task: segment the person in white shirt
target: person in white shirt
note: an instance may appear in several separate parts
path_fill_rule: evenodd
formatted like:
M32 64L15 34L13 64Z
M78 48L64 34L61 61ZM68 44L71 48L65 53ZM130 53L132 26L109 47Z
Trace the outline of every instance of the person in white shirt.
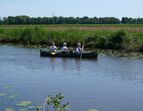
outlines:
M77 43L77 46L75 51L77 52L75 53L80 53L84 50L81 48L81 43Z
M56 53L57 47L56 47L54 42L52 42L52 45L50 47L50 52Z
M63 43L63 45L61 49L61 50L63 53L68 52L67 44L65 43Z

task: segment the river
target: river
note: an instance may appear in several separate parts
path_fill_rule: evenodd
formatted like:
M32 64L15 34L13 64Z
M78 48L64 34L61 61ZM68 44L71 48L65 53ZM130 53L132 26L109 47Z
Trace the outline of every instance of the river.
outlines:
M38 105L42 105L45 99L49 95L54 95L60 93L64 94L64 102L70 102L70 111L87 111L94 108L100 111L143 111L143 70L143 59L139 58L110 56L101 54L100 53L97 60L83 59L79 60L79 59L50 58L41 58L39 52L39 48L26 48L14 46L6 45L0 45L0 107L1 111L3 111L9 107L13 107L17 111L21 108L17 104L21 101L32 101L32 103ZM33 111L32 108L28 110Z

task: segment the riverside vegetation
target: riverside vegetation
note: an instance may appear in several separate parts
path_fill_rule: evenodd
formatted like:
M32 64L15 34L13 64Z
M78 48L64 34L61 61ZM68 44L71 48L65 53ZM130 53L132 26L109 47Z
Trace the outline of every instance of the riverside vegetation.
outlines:
M75 46L77 42L85 43L85 47L90 48L110 49L116 50L133 51L143 51L143 37L142 26L137 27L140 29L132 29L135 28L131 26L129 31L129 27L122 25L96 25L98 26L90 25L49 25L51 26L45 25L19 25L21 26L13 25L2 25L0 28L0 43L11 43L15 44L32 45L36 45L47 46L53 41L55 42L57 46L61 46L63 42L67 42L68 46L74 47Z

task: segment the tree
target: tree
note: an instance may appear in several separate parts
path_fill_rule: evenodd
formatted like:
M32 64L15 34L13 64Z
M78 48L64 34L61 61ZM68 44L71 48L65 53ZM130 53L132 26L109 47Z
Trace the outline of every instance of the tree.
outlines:
M0 16L0 24L1 26L3 22Z
M118 23L127 24L143 24L143 18L133 18L123 17L121 21L117 18L113 17L98 17L100 18L95 17L91 18L90 16L90 18L86 16L82 17L65 17L61 16L57 17L58 16L48 17L31 17L24 15L20 15L22 16L11 16L5 17L1 20L0 18L0 24L28 24L120 24Z
M126 24L130 23L129 22L129 21L128 17L123 17L121 21L121 23Z

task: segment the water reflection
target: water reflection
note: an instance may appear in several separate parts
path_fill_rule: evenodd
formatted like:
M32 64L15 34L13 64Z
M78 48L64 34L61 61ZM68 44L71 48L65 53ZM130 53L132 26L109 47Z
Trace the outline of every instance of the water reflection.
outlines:
M63 72L64 70L66 74L66 72L68 67L67 64L68 66L67 62L67 58L62 58Z
M51 58L50 60L52 71L53 74L55 70L56 61L56 58Z
M142 96L143 91L142 87L143 83L143 75L142 70L143 64L143 60L141 59L121 58L104 55L105 56L99 55L98 60L84 59L55 58L41 58L39 55L39 49L31 49L15 47L7 46L0 46L0 85L13 84L16 88L23 96L19 97L22 99L27 99L33 101L39 101L42 103L43 99L48 96L47 95L59 92L63 92L65 94L72 106L72 111L87 111L87 109L95 107L101 111L108 111L106 110L115 111L135 111L138 107L138 111L142 111L140 110L143 109L142 102L143 104L143 94ZM2 100L0 98L0 103ZM7 106L9 104L4 104Z
M75 59L75 65L78 72L79 75L81 71L81 60L79 59Z
M80 74L81 72L81 66L82 68L81 64L82 60L78 59L63 58L48 58L46 59L50 60L49 66L50 64L53 73L56 73L54 72L59 71L59 73L69 74L67 73L72 72L74 73L75 70L77 74Z
M12 70L16 69L19 70L32 70L35 72L36 70L44 72L42 71L44 71L50 74L52 73L55 74L59 74L80 75L78 74L87 75L93 77L93 76L105 78L115 79L134 81L138 80L139 81L143 81L143 76L141 71L143 64L143 60L141 59L120 58L115 57L107 56L106 55L102 56L99 55L98 60L88 59L79 59L71 58L73 59L67 58L41 58L39 55L39 49L31 49L15 47L6 46L2 46L0 49L2 51L0 55L0 65L2 69L2 66L4 70L6 70L8 66ZM14 69L12 69L13 66Z

